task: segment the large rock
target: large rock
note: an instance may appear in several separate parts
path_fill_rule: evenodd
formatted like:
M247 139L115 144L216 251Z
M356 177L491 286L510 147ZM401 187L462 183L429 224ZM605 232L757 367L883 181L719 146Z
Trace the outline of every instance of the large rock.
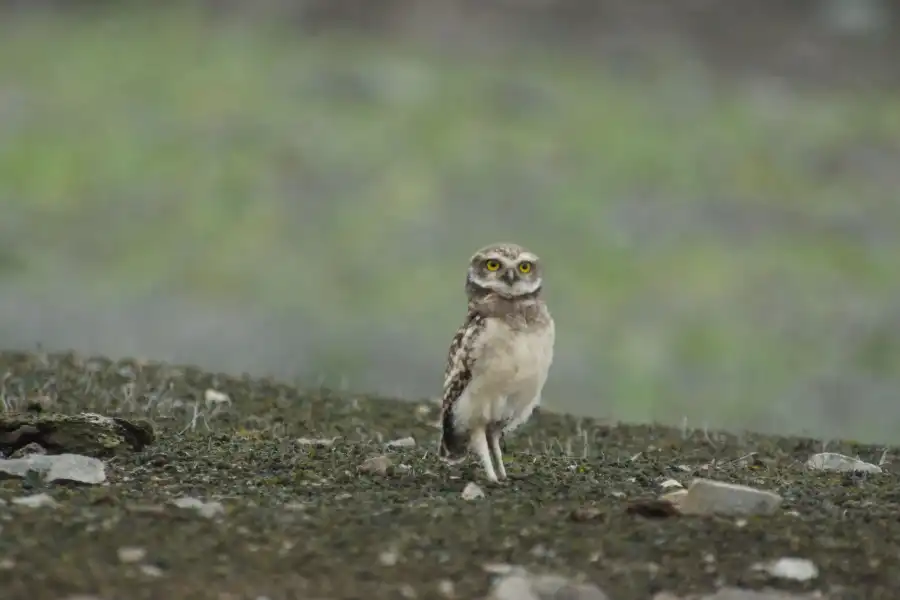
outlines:
M36 443L52 454L70 453L98 457L107 457L126 452L139 451L154 441L155 437L152 425L146 420L128 420L116 417L108 417L92 413L83 413L71 415L54 413L14 413L0 415L0 452L7 456L31 443Z
M55 455L33 454L22 458L0 459L0 479L4 476L26 478L30 472L35 472L43 476L44 481L48 482L61 481L71 481L89 484L98 484L106 481L105 466L103 462L96 458L74 454L65 453Z
M783 500L778 494L768 491L731 483L701 478L693 480L687 491L680 490L666 494L664 498L673 503L682 514L699 515L717 514L722 515L770 515L775 513Z

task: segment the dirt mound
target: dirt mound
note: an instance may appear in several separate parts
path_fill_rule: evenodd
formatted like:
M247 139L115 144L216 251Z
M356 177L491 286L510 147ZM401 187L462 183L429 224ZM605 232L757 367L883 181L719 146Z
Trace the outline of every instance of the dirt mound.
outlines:
M445 466L434 457L436 404L299 391L273 381L203 372L196 369L62 355L0 354L3 400L9 412L40 408L42 413L66 414L84 411L153 422L156 437L151 445L107 460L108 485L49 484L32 477L0 480L0 584L5 599L57 600L77 593L99 598L272 598L484 598L494 577L485 566L501 563L593 582L612 599L648 599L663 591L679 595L709 593L722 586L801 592L819 590L829 598L889 599L900 589L900 525L896 476L890 463L896 449L831 442L826 449L884 465L885 473L817 472L805 467L810 455L824 450L821 441L607 424L544 412L508 443L512 481L498 488L486 485L473 465ZM783 503L769 516L679 516L669 511L634 508L698 476L780 493ZM811 560L818 573L802 582L780 577L758 566L786 556ZM469 501L461 494L474 477L485 495ZM408 437L415 439L392 446L387 442Z

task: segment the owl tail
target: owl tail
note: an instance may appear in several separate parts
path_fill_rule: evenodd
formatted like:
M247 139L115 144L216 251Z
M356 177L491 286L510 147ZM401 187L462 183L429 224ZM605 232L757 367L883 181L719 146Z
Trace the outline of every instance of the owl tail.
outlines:
M456 430L453 421L452 410L446 410L442 417L442 433L438 452L438 456L449 461L458 461L465 457L468 449L468 441L467 437Z

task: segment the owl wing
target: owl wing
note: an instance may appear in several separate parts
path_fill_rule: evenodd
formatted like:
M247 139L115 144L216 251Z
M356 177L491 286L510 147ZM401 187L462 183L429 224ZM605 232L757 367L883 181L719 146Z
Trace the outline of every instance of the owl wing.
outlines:
M440 448L440 453L445 456L458 454L465 450L465 445L454 430L452 414L454 406L472 379L472 372L475 356L473 351L480 335L484 330L485 324L485 317L477 313L469 312L463 325L458 329L451 342L444 374L441 417L442 427L442 436Z

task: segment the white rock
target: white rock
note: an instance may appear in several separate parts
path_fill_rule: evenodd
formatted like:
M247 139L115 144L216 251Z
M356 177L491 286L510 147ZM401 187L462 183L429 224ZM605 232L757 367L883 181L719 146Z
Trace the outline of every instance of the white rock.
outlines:
M58 505L56 501L46 493L41 493L12 499L12 503L18 505L32 508L41 507L54 507Z
M174 499L172 503L179 508L194 509L202 516L206 518L211 518L218 515L224 514L224 508L222 504L216 501L206 502L193 497L183 497Z
M148 564L140 565L140 571L145 575L149 577L157 578L163 576L163 570L156 566Z
M505 575L516 571L519 567L506 563L485 563L482 567L485 572L494 575Z
M103 483L106 479L105 466L103 462L98 459L82 455L65 453L56 455L31 454L22 458L10 459L0 459L0 471L8 475L18 477L26 477L29 471L40 473L46 482L59 481L72 481L89 484L96 484Z
M455 585L452 580L444 579L439 582L438 586L438 590L441 595L446 598L453 598L456 594L455 589Z
M758 515L769 515L774 513L782 502L782 498L775 493L746 486L699 478L693 480L685 495L680 497L677 504L680 511L684 514Z
M478 485L473 482L469 482L465 487L462 492L462 498L469 501L481 498L485 495L483 491Z
M309 438L303 437L295 440L298 445L308 446L323 447L323 448L332 446L339 437L327 438Z
M205 403L207 407L222 404L231 404L231 398L226 394L213 389L207 389L205 392Z
M379 562L384 566L390 567L394 566L398 563L399 559L399 553L394 549L382 551L379 555Z
M125 563L134 563L142 561L146 556L146 551L144 548L136 547L120 547L117 552L120 562Z
M380 475L387 475L388 471L393 464L393 463L389 457L383 455L381 456L371 457L365 460L358 468L360 472L377 474Z
M563 597L567 600L609 600L608 596L598 587L589 583L578 583L557 575L533 575L521 568L515 568L513 571L501 577L493 586L486 600L552 600Z
M387 443L387 447L391 448L395 448L414 447L416 444L414 437L406 437L391 441Z
M807 559L792 557L783 557L779 559L765 564L756 565L755 569L764 571L773 577L803 582L816 578L819 574L819 570L813 562Z
M837 453L824 452L813 455L807 460L807 468L815 470L846 472L883 473L881 467L867 462Z
M660 487L664 489L675 487L679 488L683 487L681 483L676 480L672 479L668 479L660 483Z

